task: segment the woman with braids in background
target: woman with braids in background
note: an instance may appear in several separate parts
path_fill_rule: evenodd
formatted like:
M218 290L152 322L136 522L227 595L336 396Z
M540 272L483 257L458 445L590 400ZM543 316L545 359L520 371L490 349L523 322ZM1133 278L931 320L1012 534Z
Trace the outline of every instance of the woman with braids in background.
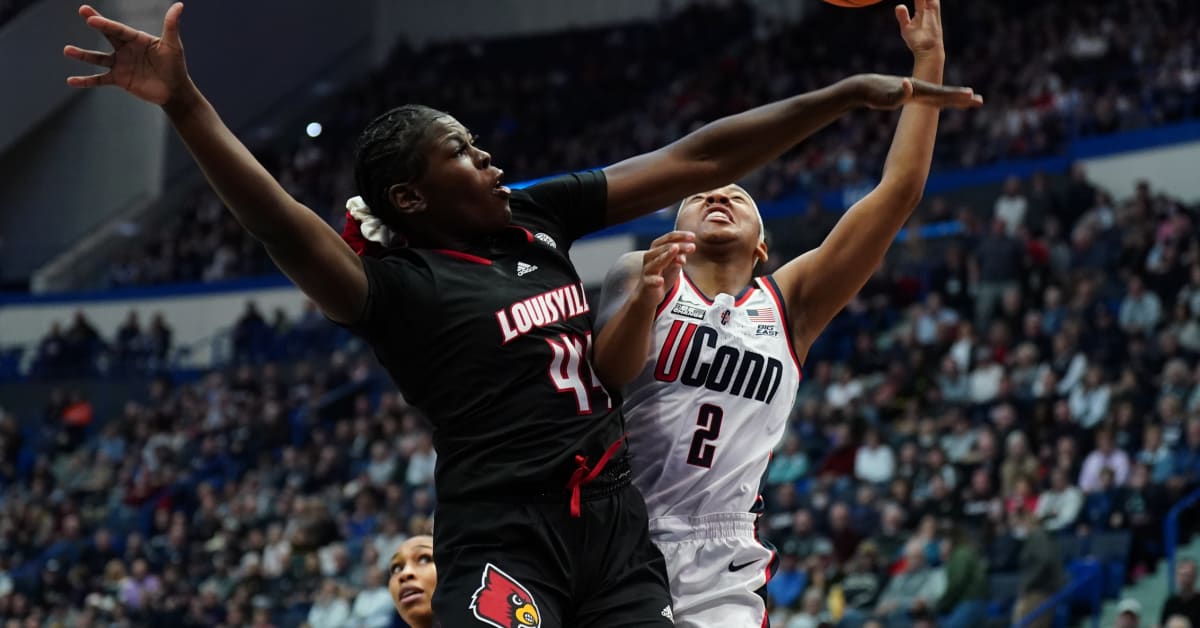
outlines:
M501 184L502 173L463 125L448 114L415 104L397 108L373 120L362 134L355 159L355 178L362 201L349 203L361 225L349 233L358 251L280 186L224 124L187 74L179 31L181 3L168 9L160 38L103 17L89 6L79 14L114 46L111 54L67 46L66 56L106 68L107 73L67 79L75 87L113 85L161 107L214 188L242 226L263 243L274 262L329 317L366 339L405 397L432 420L438 461L435 479L438 500L434 552L439 569L433 612L442 626L626 627L672 625L662 556L649 541L645 506L629 478L620 412L591 369L592 310L567 253L573 241L586 234L654 211L690 194L730 183L769 161L853 107L895 108L914 101L940 106L976 107L972 91L879 75L854 76L829 87L718 120L665 147L598 170L565 175L517 192Z

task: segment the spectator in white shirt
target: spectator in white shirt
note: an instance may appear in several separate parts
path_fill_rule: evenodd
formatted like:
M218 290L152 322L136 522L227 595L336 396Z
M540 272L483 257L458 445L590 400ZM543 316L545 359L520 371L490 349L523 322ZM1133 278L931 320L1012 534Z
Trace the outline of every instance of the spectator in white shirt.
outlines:
M1136 334L1151 334L1162 318L1162 305L1160 299L1154 292L1146 290L1141 277L1133 274L1128 281L1128 291L1126 297L1122 300L1119 311L1119 321L1121 326L1127 333Z
M1004 368L994 360L990 349L986 347L979 347L976 351L976 365L968 377L969 395L969 400L974 403L982 404L992 402L999 394L1002 380L1004 376Z
M392 625L394 609L392 598L384 579L384 575L382 570L373 567L367 571L365 585L355 598L353 602L350 621L345 625L357 628L387 628Z
M1077 520L1084 501L1083 494L1079 489L1071 484L1065 471L1061 469L1054 469L1051 474L1051 488L1040 495L1035 513L1038 519L1043 522L1045 529L1051 532L1069 529Z
M343 628L350 618L350 606L344 598L338 584L333 579L327 579L323 583L321 588L308 613L307 622L311 628Z
M855 477L862 481L877 484L890 483L895 471L895 459L892 449L887 444L882 442L878 431L871 427L865 434L863 444L858 448L855 458Z
M826 389L826 401L835 408L843 408L862 396L864 391L861 381L853 377L853 373L843 365L839 365L836 376L837 380Z
M426 486L432 482L436 463L436 453L433 448L431 438L427 433L423 433L417 442L415 451L411 454L406 472L406 483L410 486Z
M994 217L1004 223L1006 233L1011 236L1015 236L1023 225L1028 207L1028 201L1021 191L1021 181L1014 175L1006 180L1002 193L997 199L994 206Z
M1082 427L1090 430L1103 421L1108 412L1110 399L1110 388L1103 380L1103 370L1098 366L1093 366L1088 369L1082 385L1075 388L1070 394L1068 400L1072 418Z

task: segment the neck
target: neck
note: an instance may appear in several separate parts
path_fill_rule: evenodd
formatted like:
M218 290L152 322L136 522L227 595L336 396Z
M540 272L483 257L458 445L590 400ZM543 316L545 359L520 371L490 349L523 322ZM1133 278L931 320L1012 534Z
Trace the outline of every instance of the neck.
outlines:
M711 298L722 293L736 296L753 280L754 258L733 252L717 251L718 252L706 251L704 255L695 254L689 257L684 269L692 281L704 294Z

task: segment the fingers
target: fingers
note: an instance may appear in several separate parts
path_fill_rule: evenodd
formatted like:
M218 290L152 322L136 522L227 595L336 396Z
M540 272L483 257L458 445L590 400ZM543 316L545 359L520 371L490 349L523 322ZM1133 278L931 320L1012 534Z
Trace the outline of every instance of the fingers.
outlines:
M653 241L650 248L654 248L662 245L674 242L690 242L694 240L695 234L691 232L687 231L676 230L663 235Z
M901 29L906 29L910 27L912 20L906 5L900 4L895 7L895 13Z
M973 89L965 87L946 86L938 85L918 80L913 80L913 99L918 102L933 104L943 107L960 108L971 108L983 106L983 96L975 93Z
M680 253L680 249L678 244L674 244L658 248L653 248L645 254L643 265L643 279L653 276L661 276L663 272L671 262L672 259L676 259Z
M128 26L101 16L98 14L90 16L86 20L88 26L100 32L113 43L122 42L127 42L135 40L138 35L138 31Z
M110 84L112 80L109 73L105 73L88 76L72 76L67 78L67 84L72 87L79 88L90 88Z
M162 39L171 45L177 47L180 43L179 27L181 14L184 6L182 2L175 2L168 10L164 18L162 34Z
M94 15L100 15L98 11L89 5L81 5L78 11L79 15L85 19L85 20L90 17Z
M111 68L114 62L111 54L90 50L85 50L72 45L66 45L63 50L64 56L94 65Z

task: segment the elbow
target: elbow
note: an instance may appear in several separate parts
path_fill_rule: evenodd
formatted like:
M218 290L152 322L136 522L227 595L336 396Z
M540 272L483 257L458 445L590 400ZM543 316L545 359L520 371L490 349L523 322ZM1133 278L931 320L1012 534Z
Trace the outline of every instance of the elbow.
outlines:
M904 175L886 176L880 187L886 189L888 197L895 200L896 206L904 208L909 213L915 210L923 199L926 178L905 174Z

